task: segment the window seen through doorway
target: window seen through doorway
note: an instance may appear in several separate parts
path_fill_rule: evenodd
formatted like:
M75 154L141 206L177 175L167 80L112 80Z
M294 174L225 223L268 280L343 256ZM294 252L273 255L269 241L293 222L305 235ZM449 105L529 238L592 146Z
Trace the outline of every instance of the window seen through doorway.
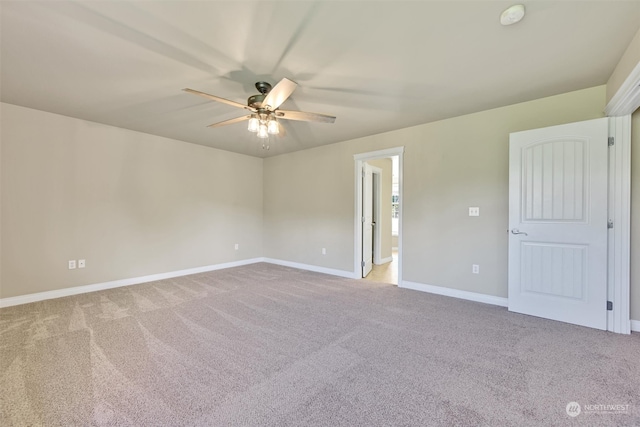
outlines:
M392 236L398 236L399 208L399 157L395 155L392 159L392 201Z

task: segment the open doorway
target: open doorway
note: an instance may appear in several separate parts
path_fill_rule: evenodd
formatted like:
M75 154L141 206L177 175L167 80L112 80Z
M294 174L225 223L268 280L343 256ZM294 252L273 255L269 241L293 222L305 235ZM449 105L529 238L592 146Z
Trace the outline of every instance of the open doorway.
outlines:
M355 266L356 276L379 282L397 284L401 282L402 249L401 226L402 159L403 147L356 155L356 199Z

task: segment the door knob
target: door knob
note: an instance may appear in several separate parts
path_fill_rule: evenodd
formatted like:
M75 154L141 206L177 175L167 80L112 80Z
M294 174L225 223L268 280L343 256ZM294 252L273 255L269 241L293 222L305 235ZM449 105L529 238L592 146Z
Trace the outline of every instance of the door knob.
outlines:
M511 233L515 235L523 235L527 236L528 234L526 232L522 232L515 228L511 230Z

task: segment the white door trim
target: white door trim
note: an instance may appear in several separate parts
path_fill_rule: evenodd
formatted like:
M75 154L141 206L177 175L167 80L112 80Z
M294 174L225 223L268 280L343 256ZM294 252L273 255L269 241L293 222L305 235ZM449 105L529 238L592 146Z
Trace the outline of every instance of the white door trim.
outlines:
M604 111L606 115L610 117L631 115L634 111L640 107L640 61L634 68L614 95L606 106Z
M361 276L362 266L361 268L362 252L362 229L361 225L362 209L362 182L361 175L363 167L363 163L367 160L379 159L392 157L397 155L399 158L399 211L398 234L398 284L402 284L402 259L403 247L402 243L403 193L403 162L404 146L357 154L354 155L355 165L354 169L355 191L354 203L355 205L354 228L354 277Z
M625 116L609 118L609 136L614 138L614 145L609 148L609 219L613 224L613 229L609 231L608 288L608 300L613 302L613 310L608 312L607 330L618 333L627 334L631 333L630 310L630 236L631 232L630 219L631 137L631 114Z
M609 218L613 223L614 227L609 236L608 282L608 299L613 302L613 310L608 313L608 330L617 333L629 334L631 330L630 309L630 229L631 208L630 204L631 150L631 114L640 107L640 63L638 63L630 73L606 106L604 112L609 118L609 136L614 137L614 146L609 149Z

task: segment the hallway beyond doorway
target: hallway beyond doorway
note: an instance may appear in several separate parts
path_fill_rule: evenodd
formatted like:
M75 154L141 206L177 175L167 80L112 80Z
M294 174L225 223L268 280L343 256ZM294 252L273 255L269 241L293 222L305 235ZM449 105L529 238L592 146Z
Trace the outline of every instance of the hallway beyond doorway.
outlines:
M398 253L397 249L393 249L392 254L393 261L384 264L378 265L373 265L372 271L366 276L365 280L367 280L384 283L388 283L398 285Z

